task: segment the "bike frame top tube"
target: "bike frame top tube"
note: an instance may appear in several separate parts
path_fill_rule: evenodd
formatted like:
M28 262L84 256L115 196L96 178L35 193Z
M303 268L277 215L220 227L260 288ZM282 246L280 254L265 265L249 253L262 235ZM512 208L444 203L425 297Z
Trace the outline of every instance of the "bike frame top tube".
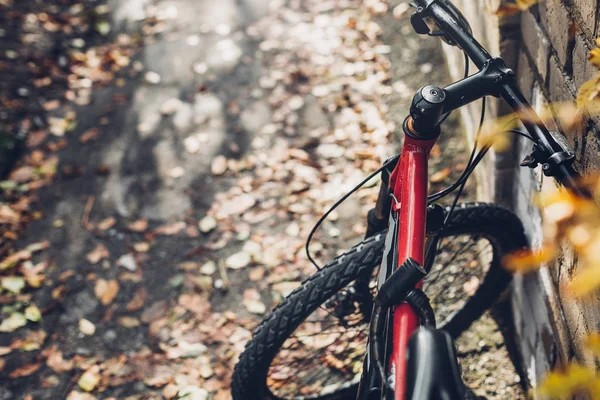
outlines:
M398 253L399 267L407 258L411 257L422 265L424 261L424 256L426 229L428 183L428 161L430 152L437 139L427 140L414 139L406 134L400 159L390 178L390 187L395 198L395 202L392 207L393 212L399 212ZM392 352L390 360L390 370L394 375L395 387L394 392L396 400L404 400L406 383L406 351L410 335L417 329L419 322L416 312L408 304L403 303L393 309L393 333Z

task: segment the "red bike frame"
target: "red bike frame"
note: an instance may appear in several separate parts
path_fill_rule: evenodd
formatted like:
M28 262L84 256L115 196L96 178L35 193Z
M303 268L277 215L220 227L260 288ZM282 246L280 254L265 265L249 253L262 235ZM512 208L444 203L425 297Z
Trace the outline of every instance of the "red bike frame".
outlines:
M403 146L400 159L390 178L390 183L395 199L392 209L399 213L398 234L398 268L409 256L423 265L425 244L428 186L428 166L429 154L437 139L429 140L421 140L405 135ZM410 335L415 331L419 324L418 316L410 305L403 303L393 308L393 344L389 367L391 373L395 374L395 387L394 391L396 400L404 400L406 383L406 351ZM422 286L421 282L418 287Z

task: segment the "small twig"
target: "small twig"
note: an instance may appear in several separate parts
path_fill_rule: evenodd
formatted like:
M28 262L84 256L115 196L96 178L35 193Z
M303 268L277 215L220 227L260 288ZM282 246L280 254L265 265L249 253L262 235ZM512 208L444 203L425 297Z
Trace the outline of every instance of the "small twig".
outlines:
M97 229L95 225L91 224L89 221L89 217L91 213L95 200L95 196L91 194L86 203L82 217L81 222L82 226L88 231L98 236L103 238L104 234Z
M209 250L202 244L200 244L191 249L187 252L185 253L183 257L184 259L188 259L196 255L201 255L207 252Z
M82 223L83 227L87 230L93 230L94 226L89 223L89 216L93 207L94 202L95 200L95 196L91 195L88 199L86 204L82 218Z
M223 286L224 288L228 288L231 286L231 282L228 277L226 269L225 264L221 259L218 263L220 276L222 281L223 281Z

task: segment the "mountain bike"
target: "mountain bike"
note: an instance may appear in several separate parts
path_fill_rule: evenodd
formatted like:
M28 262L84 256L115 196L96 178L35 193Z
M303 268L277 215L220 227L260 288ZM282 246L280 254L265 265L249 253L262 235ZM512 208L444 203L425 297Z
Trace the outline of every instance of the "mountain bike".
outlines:
M418 90L403 125L404 143L400 154L390 158L364 182L381 172L381 186L375 207L368 213L366 239L319 270L276 307L257 328L235 368L232 379L233 399L392 399L396 400L463 399L474 396L462 382L453 341L498 300L511 281L511 276L501 265L502 255L527 248L528 242L519 218L510 211L497 205L480 203L458 204L459 198L471 173L492 146L489 142L478 145L484 115L466 168L454 185L428 196L428 157L441 132L440 125L452 111L477 100L492 96L504 99L521 119L523 130L510 130L533 141L532 152L521 165L533 168L541 164L544 175L553 177L578 196L589 196L576 184L579 176L573 167L574 155L554 133L550 133L518 88L514 74L500 58L493 58L476 40L466 19L449 0L415 0L411 23L417 33L437 37L463 50L467 67L469 58L480 71L470 76L466 66L464 79L443 88L429 84ZM452 192L456 196L450 206L443 207L435 203Z

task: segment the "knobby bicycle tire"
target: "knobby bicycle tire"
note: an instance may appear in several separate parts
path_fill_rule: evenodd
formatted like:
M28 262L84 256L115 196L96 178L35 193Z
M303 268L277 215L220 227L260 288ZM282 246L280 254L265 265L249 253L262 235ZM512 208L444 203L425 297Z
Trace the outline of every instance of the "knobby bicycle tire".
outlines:
M345 253L337 257L330 263L309 278L273 309L255 330L234 370L231 387L234 400L278 399L267 387L266 380L271 364L284 342L305 319L339 290L375 268L381 263L386 232L384 231L361 242ZM494 248L494 254L488 271L480 286L460 310L455 313L440 327L447 330L453 337L457 337L494 304L510 283L511 275L501 265L501 255L527 247L528 243L519 218L507 209L496 205L480 203L468 203L457 206L444 232L444 236L457 235L478 235L487 238ZM351 399L356 393L357 385L349 384L333 393L315 397L321 400Z

